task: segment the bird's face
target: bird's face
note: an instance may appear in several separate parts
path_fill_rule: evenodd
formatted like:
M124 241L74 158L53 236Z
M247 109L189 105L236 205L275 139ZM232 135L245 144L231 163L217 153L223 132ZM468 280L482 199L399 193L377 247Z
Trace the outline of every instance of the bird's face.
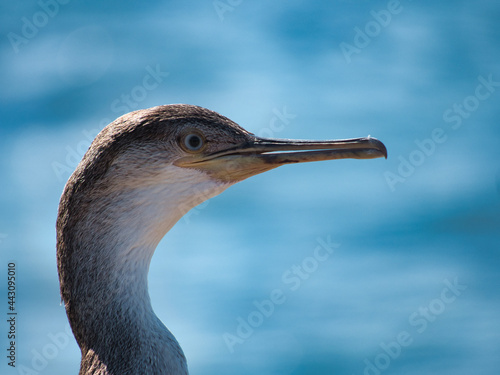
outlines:
M386 148L381 142L373 138L365 138L325 141L313 141L259 138L235 125L230 127L213 124L209 126L201 124L191 124L180 131L176 138L176 143L179 150L178 157L173 161L173 165L183 168L199 170L224 183L235 183L252 176L286 164L348 158L367 159L387 156Z

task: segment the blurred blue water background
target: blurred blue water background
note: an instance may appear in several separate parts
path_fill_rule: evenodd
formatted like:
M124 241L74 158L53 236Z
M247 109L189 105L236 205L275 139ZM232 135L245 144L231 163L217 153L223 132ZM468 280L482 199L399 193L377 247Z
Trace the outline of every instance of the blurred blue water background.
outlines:
M55 224L58 199L67 179L95 135L106 124L127 111L170 103L190 103L216 110L256 134L269 137L323 139L373 136L383 140L389 151L389 160L349 160L289 166L246 180L190 212L162 241L153 259L149 277L151 298L156 312L175 335L186 353L191 374L498 374L500 363L499 235L500 223L500 25L500 4L495 1L332 1L328 2L227 0L148 2L44 0L37 2L1 2L0 170L1 176L0 257L1 333L2 353L7 347L6 263L16 261L18 279L17 368L9 368L4 354L0 362L1 374L77 374L80 356L60 302L55 256ZM266 303L280 292L279 303Z

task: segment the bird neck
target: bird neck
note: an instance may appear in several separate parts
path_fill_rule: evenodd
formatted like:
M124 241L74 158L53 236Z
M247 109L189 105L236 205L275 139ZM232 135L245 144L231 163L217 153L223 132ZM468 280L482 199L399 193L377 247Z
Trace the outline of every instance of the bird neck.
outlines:
M74 199L62 199L58 222L58 261L62 294L71 326L82 352L81 374L101 373L93 370L106 368L101 374L116 373L187 374L187 366L182 350L174 337L154 314L149 297L147 277L151 259L158 243L170 228L191 208L209 198L222 192L227 186L216 183L194 171L187 171L183 174L176 171L175 178L155 182L124 186L102 184L107 188L94 190ZM197 189L189 191L186 186Z
M102 374L97 369L104 374L187 374L187 365L182 349L172 334L157 317L152 308L148 292L147 279L149 256L139 259L132 254L138 251L148 254L155 250L124 245L117 254L121 261L114 263L112 267L92 273L90 269L81 269L83 277L76 281L86 286L85 291L81 291L78 300L71 303L68 309L71 325L82 351L81 374ZM88 276L83 275L88 272Z

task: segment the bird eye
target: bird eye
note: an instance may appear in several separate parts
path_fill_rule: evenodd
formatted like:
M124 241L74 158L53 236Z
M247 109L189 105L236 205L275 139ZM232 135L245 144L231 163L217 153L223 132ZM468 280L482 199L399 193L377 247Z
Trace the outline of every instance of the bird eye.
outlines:
M182 144L186 151L199 151L204 145L204 140L201 135L200 135L196 133L190 133L186 135L185 135L182 140Z

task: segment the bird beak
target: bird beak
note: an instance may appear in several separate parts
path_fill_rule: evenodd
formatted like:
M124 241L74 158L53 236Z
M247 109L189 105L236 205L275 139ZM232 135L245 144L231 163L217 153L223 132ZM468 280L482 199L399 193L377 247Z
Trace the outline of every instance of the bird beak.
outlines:
M383 157L387 158L387 150L382 142L374 138L367 137L363 138L325 141L315 141L255 138L254 140L238 146L211 154L203 154L180 158L174 164L180 167L199 169L222 181L233 183L286 164L351 158L356 159L369 159Z

